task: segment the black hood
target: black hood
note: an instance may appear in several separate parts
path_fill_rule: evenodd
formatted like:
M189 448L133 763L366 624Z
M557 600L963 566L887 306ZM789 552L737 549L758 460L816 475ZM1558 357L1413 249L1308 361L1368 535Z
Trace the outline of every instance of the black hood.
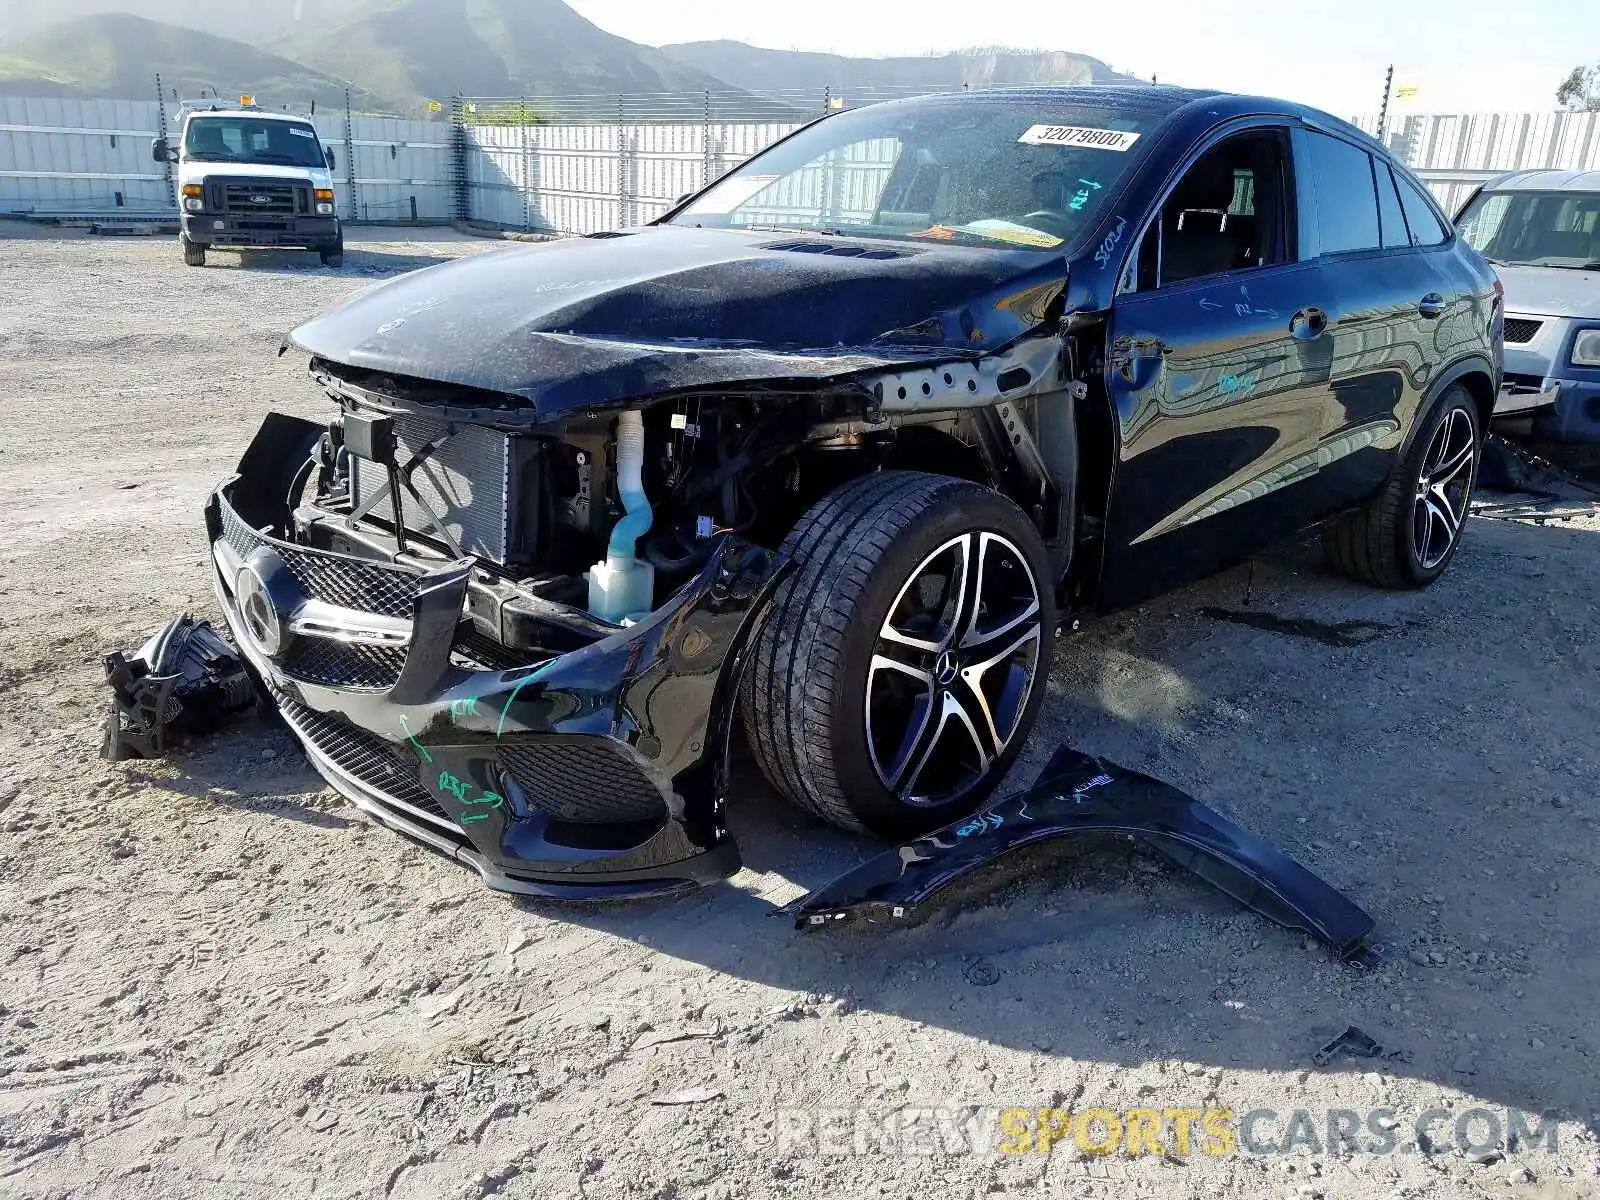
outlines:
M457 384L523 397L545 416L632 399L741 381L820 380L892 366L973 356L994 350L1037 325L1066 275L1065 261L1035 252L662 226L613 237L566 240L473 255L406 275L367 290L294 330L289 340L316 357L363 370Z

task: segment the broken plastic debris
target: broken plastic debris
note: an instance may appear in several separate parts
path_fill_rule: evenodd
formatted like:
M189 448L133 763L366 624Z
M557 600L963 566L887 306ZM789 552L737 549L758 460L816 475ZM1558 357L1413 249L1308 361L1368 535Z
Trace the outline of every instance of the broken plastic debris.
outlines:
M257 698L254 686L234 648L208 623L184 613L155 633L131 656L115 650L104 657L104 668L114 695L106 717L102 756L110 761L160 757L184 736L201 736L215 731L233 714L251 707Z

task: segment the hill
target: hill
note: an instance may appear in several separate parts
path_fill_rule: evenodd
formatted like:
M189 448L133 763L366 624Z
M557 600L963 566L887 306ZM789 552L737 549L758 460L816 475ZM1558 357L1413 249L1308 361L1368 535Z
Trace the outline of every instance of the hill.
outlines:
M371 5L371 0L207 0L199 5L189 0L52 0L47 5L28 0L0 0L0 54L9 53L8 41L19 40L56 23L91 15L125 13L260 45L289 35L301 24L322 24L346 19Z
M30 36L0 43L0 92L20 95L154 99L154 74L159 71L168 96L193 97L214 86L225 97L251 92L273 102L343 104L345 82L289 59L237 41L128 14L104 14L63 21ZM399 103L367 88L352 88L354 102L370 112L392 109Z
M388 95L406 94L441 99L459 91L479 95L569 96L726 89L725 83L694 66L601 30L559 0L395 0L333 28L304 31L274 47L285 55L337 75L360 80L369 88Z
M716 40L661 46L662 53L740 88L758 92L831 89L845 95L877 88L1021 86L1031 84L1125 83L1142 81L1115 71L1098 58L1071 52L986 48L934 56L862 58L820 53L765 49L736 41Z

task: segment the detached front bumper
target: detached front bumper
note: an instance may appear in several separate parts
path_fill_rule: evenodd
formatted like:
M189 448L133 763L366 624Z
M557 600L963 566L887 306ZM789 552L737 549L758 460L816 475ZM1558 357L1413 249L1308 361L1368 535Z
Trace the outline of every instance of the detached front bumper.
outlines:
M283 215L245 216L184 212L180 219L183 236L196 245L227 247L260 247L317 248L335 245L341 239L338 217L314 217Z
M206 508L217 598L236 642L317 768L333 787L380 821L472 867L495 890L569 898L639 897L717 881L737 871L740 861L724 820L728 749L739 672L755 615L782 571L776 554L727 536L702 572L641 623L534 665L505 670L462 616L472 559L428 569L314 549L265 534L246 517L265 492L252 473L283 439L264 427L234 476L213 494Z

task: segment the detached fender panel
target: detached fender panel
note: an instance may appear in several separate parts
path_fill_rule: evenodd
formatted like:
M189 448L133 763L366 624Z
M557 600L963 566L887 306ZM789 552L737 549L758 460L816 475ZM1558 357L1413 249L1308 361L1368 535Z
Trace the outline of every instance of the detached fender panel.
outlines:
M1319 937L1344 961L1363 968L1382 956L1382 947L1372 942L1375 921L1353 902L1273 846L1252 835L1172 785L1064 746L1053 758L1032 788L996 801L964 821L883 853L790 906L798 927L822 926L856 918L901 919L955 880L1022 847L1055 838L1084 834L1121 833L1137 838L1273 922Z

